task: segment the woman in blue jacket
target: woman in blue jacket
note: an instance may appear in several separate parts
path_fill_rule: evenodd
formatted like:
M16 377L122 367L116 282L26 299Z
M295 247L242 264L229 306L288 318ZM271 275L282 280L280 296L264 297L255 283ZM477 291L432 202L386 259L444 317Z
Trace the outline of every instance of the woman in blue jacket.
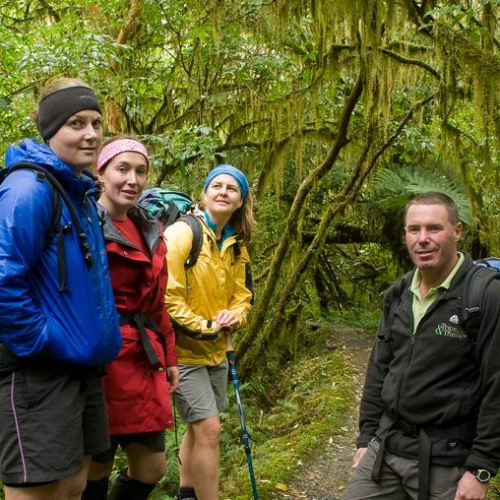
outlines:
M27 168L11 171L0 185L0 353L0 475L5 488L5 500L79 499L84 488L91 455L107 449L110 444L102 382L102 366L116 356L122 343L108 270L105 248L96 208L95 183L83 170L95 163L103 136L101 110L96 96L86 83L76 79L58 79L42 90L37 113L37 124L44 143L29 139L7 149L6 168L24 161L46 168L58 180L69 197L68 201L62 200L44 175ZM58 198L60 213L55 231L52 225Z

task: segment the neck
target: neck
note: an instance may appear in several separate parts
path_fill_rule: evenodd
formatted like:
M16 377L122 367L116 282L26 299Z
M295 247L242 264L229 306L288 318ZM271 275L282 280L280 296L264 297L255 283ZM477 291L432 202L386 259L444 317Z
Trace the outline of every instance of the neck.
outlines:
M218 239L222 236L222 232L224 228L229 221L230 220L230 216L214 214L210 212L207 209L208 216L209 216L212 223L216 225L215 234L217 239Z
M128 211L127 209L118 209L105 198L101 196L99 200L99 204L105 209L108 214L113 220L122 221L126 220Z
M420 277L421 277L419 289L421 296L425 297L430 289L434 288L438 288L447 278L450 274L459 260L457 253L455 259L452 259L448 265L444 268L439 270L437 269L419 269Z

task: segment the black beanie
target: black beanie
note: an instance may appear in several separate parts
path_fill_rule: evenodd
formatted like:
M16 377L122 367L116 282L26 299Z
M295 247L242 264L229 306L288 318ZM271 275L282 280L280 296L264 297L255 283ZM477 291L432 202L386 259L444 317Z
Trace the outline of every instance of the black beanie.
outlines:
M82 86L74 86L65 88L54 92L44 97L40 102L38 108L38 120L37 125L40 133L45 142L46 142L59 130L70 117L79 111L86 110L94 110L101 113L101 109L96 95L92 89Z

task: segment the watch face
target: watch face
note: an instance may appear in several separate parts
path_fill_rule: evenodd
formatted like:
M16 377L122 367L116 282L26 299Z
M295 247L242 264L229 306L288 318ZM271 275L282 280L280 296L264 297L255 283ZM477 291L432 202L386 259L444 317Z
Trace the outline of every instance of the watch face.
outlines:
M476 477L478 481L483 482L487 482L490 480L491 476L491 475L488 470L482 469L478 469L475 474L475 478Z

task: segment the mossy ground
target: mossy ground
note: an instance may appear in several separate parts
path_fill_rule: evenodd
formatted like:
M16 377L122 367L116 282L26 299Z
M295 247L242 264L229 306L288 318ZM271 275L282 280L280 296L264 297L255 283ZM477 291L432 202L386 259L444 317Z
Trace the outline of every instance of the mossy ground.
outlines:
M286 490L289 482L293 480L301 463L315 453L329 437L340 431L346 413L350 408L349 403L352 399L352 389L348 375L350 368L345 364L338 352L328 352L323 356L303 360L299 365L292 364L283 373L282 382L277 392L283 396L272 409L260 415L256 422L252 416L253 439L252 446L253 461L260 498L265 499L273 498L281 491ZM222 470L221 500L247 500L252 498L249 479L249 474L243 450L240 451L240 460L223 461ZM237 417L231 411L225 424L237 426Z
M347 412L352 411L354 389L350 375L352 370L345 362L339 351L326 351L324 355L301 359L300 363L291 363L281 375L281 381L274 390L278 398L274 406L265 410L260 408L244 384L240 389L244 408L245 420L251 443L251 456L260 500L281 498L280 493L286 490L304 461L320 450L323 444L340 432ZM246 453L242 445L240 424L233 392L230 387L230 408L222 416L223 430L221 452L221 500L247 500L253 499ZM176 491L176 470L172 469L155 493L154 499L168 500ZM174 459L169 461L174 468Z

